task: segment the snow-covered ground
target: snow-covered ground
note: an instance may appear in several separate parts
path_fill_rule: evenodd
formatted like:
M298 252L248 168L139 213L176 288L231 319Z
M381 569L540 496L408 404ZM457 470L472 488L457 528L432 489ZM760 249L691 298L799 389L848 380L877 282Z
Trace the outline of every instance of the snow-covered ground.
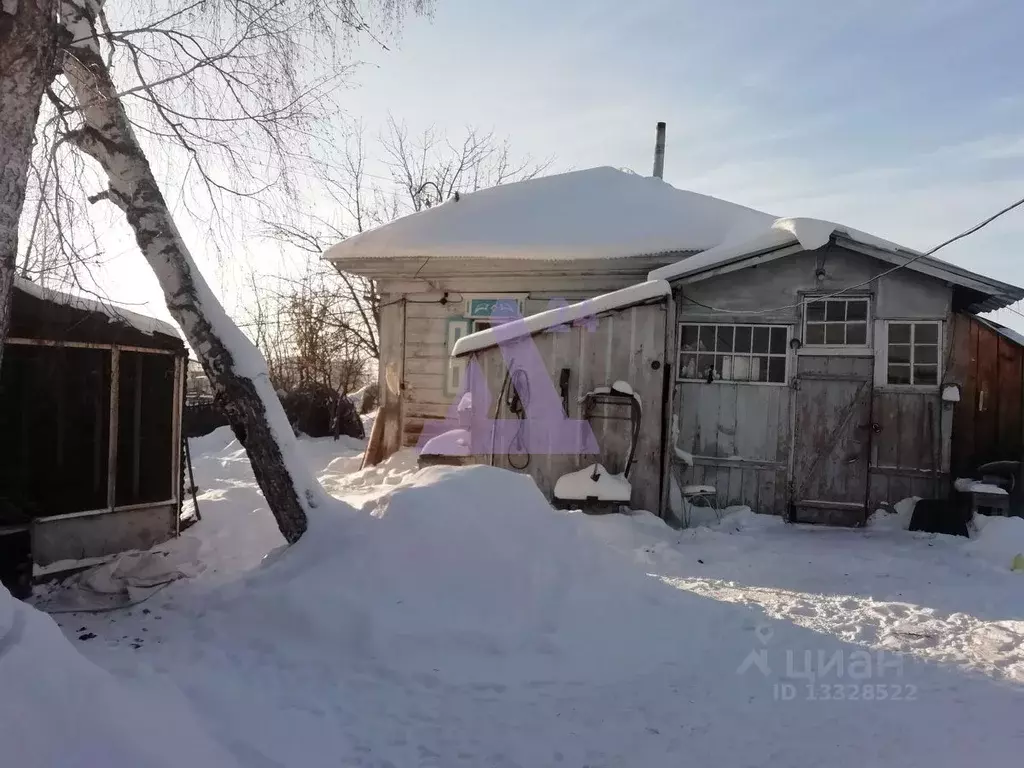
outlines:
M24 606L17 609L50 640L30 646L14 635L7 605L0 603L0 696L6 714L22 706L20 719L0 718L0 744L14 744L18 765L365 766L857 766L1015 765L1024 749L1024 574L1009 569L1024 520L989 521L974 541L902 531L884 521L860 531L787 526L777 519L737 511L715 527L673 531L648 513L594 517L551 509L528 478L488 467L416 469L413 455L402 452L377 468L359 471L361 443L324 440L299 443L327 490L352 505L285 551L241 449L223 429L193 445L203 521L164 548L173 562L190 561L192 577L172 583L139 605L112 613L56 615L68 638L98 669L74 653L46 618ZM28 735L66 723L83 701L64 668L84 669L104 694L85 706L101 737L133 746L99 762L78 756L69 736L48 752ZM166 762L136 758L136 743L150 745L164 733ZM35 697L29 668L47 680ZM44 606L62 598L59 590L39 597ZM118 704L106 720L104 701Z

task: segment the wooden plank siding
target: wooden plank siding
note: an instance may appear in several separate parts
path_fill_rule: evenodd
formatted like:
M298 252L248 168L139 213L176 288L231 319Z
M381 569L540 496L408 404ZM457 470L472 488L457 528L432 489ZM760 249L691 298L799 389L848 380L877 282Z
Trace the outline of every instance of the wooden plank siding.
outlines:
M780 514L789 512L796 468L794 423L798 420L797 360L802 374L841 377L847 374L863 377L869 363L877 371L862 393L870 404L857 406L858 423L844 431L827 461L846 462L856 456L863 465L840 473L835 466L826 469L829 494L855 498L866 484L867 514L881 501L896 501L909 495L943 496L950 482L941 457L949 452L950 428L942 429L942 405L938 389L885 387L884 356L888 321L936 321L944 324L945 361L970 340L952 333L952 290L949 285L923 275L898 272L877 276L886 270L873 258L837 247L799 253L766 264L697 281L682 280L674 284L678 323L787 325L792 338L803 339L802 299L859 286L859 294L869 298L869 344L859 350L818 351L808 346L787 355L788 386L726 382L681 381L676 383L672 410L678 419L678 446L695 456L695 465L683 478L685 483L714 485L720 506L745 504L760 512ZM829 385L819 385L822 419L849 399L829 391ZM993 355L993 366L1013 367L1009 356ZM1013 424L1002 429L1007 436L1021 433ZM815 435L804 413L804 432ZM873 422L882 426L880 434L870 429ZM836 381L835 386L849 390L851 385ZM1013 397L1009 384L1002 399Z
M532 398L543 387L551 387L557 394L561 369L569 368L569 419L582 419L582 399L586 393L621 380L628 382L640 398L642 411L640 435L629 477L633 490L631 506L658 512L661 483L661 423L666 309L662 304L627 308L598 318L594 327L579 325L567 330L537 333L524 343L533 344L542 361L549 381L528 383ZM532 476L544 494L550 497L558 477L599 461L610 472L622 472L630 438L628 421L601 419L600 415L628 418L629 408L614 406L599 406L590 422L601 453L597 456L537 452L531 455L524 471ZM523 357L517 348L522 341L502 349L490 348L470 355L484 373L488 390L496 401L508 372L508 362ZM527 456L508 456L503 446L495 446L493 454L475 447L473 451L495 466L516 469L522 466ZM503 397L497 411L499 419L513 418Z
M759 511L781 514L787 505L786 482L789 456L790 390L784 385L755 385L717 382L713 384L683 381L676 385L675 409L679 416L678 447L694 456L694 467L682 478L687 484L715 486L718 491L718 505L746 504Z
M952 428L953 435L950 472L954 476L972 476L980 464L1002 459L1021 460L1024 449L1024 348L1002 334L993 326L971 315L959 314L955 316L955 331L951 369L951 379L961 384L961 398L954 408Z

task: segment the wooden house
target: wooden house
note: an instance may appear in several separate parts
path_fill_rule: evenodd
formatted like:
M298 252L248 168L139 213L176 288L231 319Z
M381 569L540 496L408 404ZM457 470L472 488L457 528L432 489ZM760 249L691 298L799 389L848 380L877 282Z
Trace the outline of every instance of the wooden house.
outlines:
M371 437L378 457L417 443L425 423L444 418L463 385L464 366L450 359L451 348L459 337L488 327L502 317L533 314L619 289L644 280L649 271L718 244L732 233L769 225L773 219L765 214L725 201L674 188L662 181L610 168L595 168L516 183L476 192L347 239L328 250L324 256L340 270L375 279L381 297L380 330L380 372L381 416L377 434Z
M144 549L177 533L181 498L181 414L187 349L173 327L157 320L19 280L15 285L10 328L0 371L0 562L10 582L13 573L24 589L23 563L45 566L60 561L93 558L135 548Z
M800 521L859 525L878 504L911 495L944 497L954 477L983 455L1020 459L1020 370L1013 384L999 384L1001 412L1017 413L1016 440L995 451L967 445L969 429L979 430L994 400L979 403L989 357L970 358L987 323L976 316L1024 299L1024 290L838 224L808 219L781 219L714 200L720 220L706 228L703 196L675 198L658 208L650 199L613 217L612 204L586 215L576 212L587 193L549 195L532 181L495 195L493 208L472 205L477 194L407 219L409 229L390 240L378 229L381 251L357 256L327 253L338 266L382 279L382 389L395 405L389 449L414 443L423 426L452 419L453 402L467 388L466 371L475 371L487 394L486 421L522 420L513 435L473 430L470 459L530 472L544 492L553 496L558 480L595 464L630 479L632 506L672 515L672 485L709 489L717 506L740 504ZM588 423L598 445L584 451L544 450L543 441L519 451L531 432L549 435L551 418ZM636 439L625 426L628 399L591 396L612 393L619 381L641 406ZM673 189L659 179L628 178L634 196ZM561 405L532 418L523 402L547 392ZM599 168L576 179L582 184L606 184L617 172ZM535 197L540 226L521 213ZM585 300L564 307L548 304L554 297ZM397 242L409 261L384 255ZM473 248L514 259L472 257ZM526 371L522 362L531 355L543 362ZM456 214L469 212L470 224L461 223Z

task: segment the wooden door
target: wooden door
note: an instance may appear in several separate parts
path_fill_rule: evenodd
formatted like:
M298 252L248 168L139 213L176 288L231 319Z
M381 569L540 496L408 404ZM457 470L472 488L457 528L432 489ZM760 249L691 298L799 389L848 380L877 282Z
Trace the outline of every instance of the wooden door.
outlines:
M861 525L865 520L872 430L871 413L873 359L868 357L819 357L799 356L796 386L795 446L791 519L798 522L813 522L840 525Z

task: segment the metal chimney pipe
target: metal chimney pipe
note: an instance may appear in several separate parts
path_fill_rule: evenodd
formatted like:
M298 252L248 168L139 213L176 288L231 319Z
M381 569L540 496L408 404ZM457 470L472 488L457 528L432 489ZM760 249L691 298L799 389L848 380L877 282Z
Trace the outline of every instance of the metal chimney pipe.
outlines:
M653 176L660 179L663 178L666 137L666 122L658 122L656 129L656 138L653 168Z

